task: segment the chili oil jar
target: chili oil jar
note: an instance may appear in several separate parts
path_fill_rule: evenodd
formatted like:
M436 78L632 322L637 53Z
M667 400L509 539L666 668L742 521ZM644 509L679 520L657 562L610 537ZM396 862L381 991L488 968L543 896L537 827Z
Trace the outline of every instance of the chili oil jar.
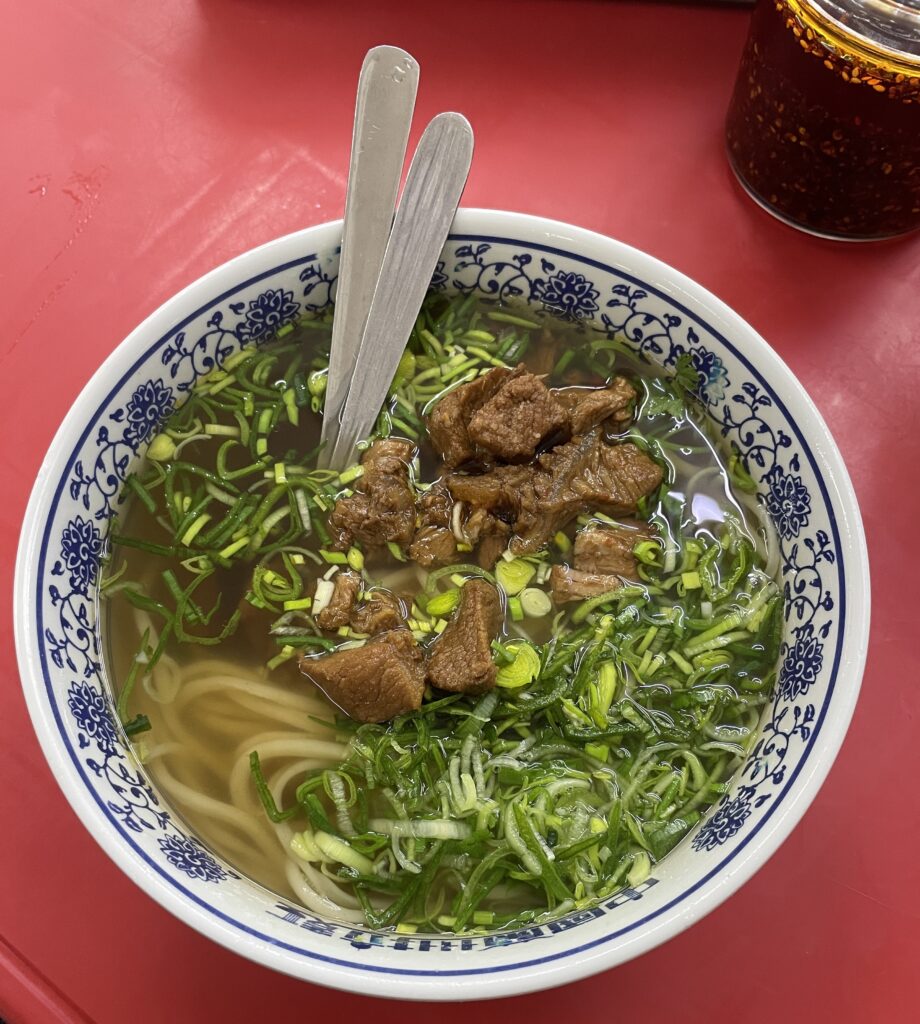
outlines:
M754 199L780 219L819 236L866 241L896 236L920 228L920 0L758 0L727 118L726 133L729 159L738 179Z

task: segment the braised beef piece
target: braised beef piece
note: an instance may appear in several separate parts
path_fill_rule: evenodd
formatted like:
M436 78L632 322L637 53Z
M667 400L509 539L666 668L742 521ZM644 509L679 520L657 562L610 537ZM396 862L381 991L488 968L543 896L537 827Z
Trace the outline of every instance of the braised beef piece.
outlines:
M565 565L554 565L550 574L550 586L553 600L557 605L573 601L580 601L619 589L624 585L620 576L581 571Z
M423 527L417 532L408 552L411 559L424 568L428 569L449 564L457 559L457 544L456 539L451 530L443 527Z
M468 434L468 424L477 410L496 394L502 385L521 376L526 372L522 365L515 369L495 368L449 393L436 404L429 418L428 425L429 436L432 444L447 466L453 468L473 461L477 455L475 446Z
M429 419L429 437L448 468L454 468L472 463L482 465L497 459L507 462L529 461L542 444L567 437L570 433L568 416L563 408L552 396L540 377L530 372L521 364L512 370L498 367L452 391L436 405Z
M636 545L650 538L651 534L646 524L636 524L636 528L618 528L590 525L576 534L574 546L574 566L578 570L594 573L619 575L634 580L638 580L637 563L633 550Z
M602 439L599 431L595 430L549 452L544 453L538 461L538 497L551 502L579 500L584 511L599 510L614 515L635 513L638 501L660 487L663 476L661 468L632 442L609 446Z
M405 611L399 599L390 591L379 589L370 591L362 602L358 602L362 584L361 576L354 572L346 570L337 573L333 578L334 591L328 605L316 615L316 622L322 630L332 631L348 625L357 633L376 634L405 625Z
M299 669L351 718L361 722L383 722L420 707L425 685L424 658L411 633L401 627L381 634L360 647L343 650L320 656L300 656Z
M334 630L348 625L361 589L361 578L359 574L349 571L339 571L332 579L334 588L332 597L326 607L316 615L316 622L322 630Z
M616 377L610 384L599 388L571 387L552 389L550 393L557 403L563 407L568 414L572 434L577 435L586 433L606 421L610 429L615 432L622 430L631 418L632 404L636 397L636 390L624 377Z
M565 439L570 435L569 418L564 409L552 396L541 379L534 374L525 372L503 382L495 394L479 407L469 420L467 430L469 438L479 449L504 462L515 463L529 461L543 442L552 442L554 438Z
M474 509L481 508L513 521L520 506L520 491L528 487L534 476L534 469L530 466L499 466L485 473L473 475L450 473L445 478L445 483L455 499L467 503Z
M630 443L607 445L596 430L541 455L537 462L532 502L522 508L515 525L515 537L510 546L515 553L528 553L539 549L556 532L578 515L586 512L601 511L611 515L635 514L638 500L659 488L663 477L662 469L636 446Z
M349 621L352 629L358 633L373 635L395 629L405 625L405 608L393 592L381 589L368 592L364 601L353 610Z
M482 568L491 569L507 547L511 534L511 528L508 523L482 508L474 509L463 525L464 531L471 545L476 546L476 560Z
M415 445L404 439L376 440L362 457L363 474L356 483L355 493L336 502L329 521L333 536L333 548L343 551L357 541L370 550L394 541L402 550L408 547L415 532L416 513L414 492L409 482L409 465L415 453Z
M512 526L521 506L520 493L532 489L533 468L520 466L500 466L488 473L477 475L450 474L445 480L455 499L465 503L470 509L463 524L463 531L469 543L477 548L478 565L488 569L493 567L498 558L507 547L512 531Z
M662 472L659 466L633 444L608 445L603 442L598 429L541 455L532 467L502 466L480 475L450 474L445 481L455 498L492 513L514 525L510 549L518 554L536 551L571 520L584 512L599 511L614 515L635 513L638 499L655 491L662 481Z
M468 580L461 589L460 604L444 631L434 644L429 657L427 675L431 685L443 690L471 694L483 693L494 686L497 670L492 658L491 643L500 630L503 616L499 594L496 588L484 580L474 578Z
M426 569L448 564L456 559L457 551L457 543L451 528L451 518L454 501L443 483L438 482L422 495L418 501L417 532L409 550L410 558Z
M454 502L446 486L440 480L426 490L418 499L418 521L420 526L430 526L446 528L450 528Z

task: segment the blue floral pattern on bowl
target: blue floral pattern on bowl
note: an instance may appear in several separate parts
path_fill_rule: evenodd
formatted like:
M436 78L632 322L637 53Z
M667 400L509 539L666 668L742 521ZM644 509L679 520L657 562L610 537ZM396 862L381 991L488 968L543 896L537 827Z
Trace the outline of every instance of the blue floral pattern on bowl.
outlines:
M168 835L157 840L158 845L168 862L175 868L181 871L191 878L211 882L221 881L230 877L239 877L232 872L220 865L198 840L181 835Z
M294 300L293 292L280 289L269 289L250 301L245 311L245 319L236 330L238 337L246 341L257 340L262 341L268 338L284 325L293 321L300 312L300 303ZM233 311L239 313L238 304L231 304Z
M64 529L61 542L61 560L56 567L63 566L69 574L69 582L73 592L86 595L96 581L100 556L102 552L102 538L99 529L91 522L77 515Z
M770 490L766 499L766 506L780 536L785 540L790 540L799 536L800 531L807 527L811 510L811 497L799 476L784 471L782 467L775 465L765 477Z
M599 308L596 300L600 297L600 292L584 275L573 271L557 271L545 279L536 279L532 288L530 298L541 302L545 310L562 319L576 322L593 317ZM545 269L550 269L551 265L544 260Z
M667 369L687 353L698 376L698 394L726 438L743 455L779 537L787 623L773 705L765 710L761 737L732 786L684 846L715 872L738 835L758 829L781 799L791 774L806 758L829 696L828 682L836 668L829 653L841 628L839 544L828 499L817 467L780 400L723 336L669 296L617 269L565 252L508 238L451 237L431 283L437 289L495 300L528 302L537 313L550 313L626 342L638 354ZM49 696L59 705L61 733L103 797L108 818L126 834L134 835L147 861L179 887L247 884L185 832L178 818L161 804L118 727L101 661L93 601L98 566L123 482L142 446L195 382L245 344L261 342L278 327L305 313L328 309L334 298L337 251L308 255L243 283L161 337L99 410L69 462L68 478L53 507L46 536L39 606ZM438 939L382 933L331 923L304 909L280 901L270 913L290 927L292 950L315 955L298 945L297 934L310 933L365 952L379 948L446 952L495 949L583 927L655 893L659 881L654 876L634 889L625 889L598 907L579 911L554 922L496 935Z

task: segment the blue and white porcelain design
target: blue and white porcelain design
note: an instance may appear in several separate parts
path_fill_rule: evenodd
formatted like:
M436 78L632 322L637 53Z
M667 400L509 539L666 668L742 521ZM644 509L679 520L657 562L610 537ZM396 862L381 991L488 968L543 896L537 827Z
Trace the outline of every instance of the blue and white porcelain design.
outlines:
M469 999L547 987L619 963L676 933L738 887L782 842L820 786L843 737L858 691L868 627L868 572L858 510L843 466L824 425L792 375L751 328L705 291L663 264L610 239L536 218L485 211L461 211L431 283L437 289L519 302L623 339L648 360L666 368L687 352L698 377L698 394L725 437L743 454L780 542L786 617L780 676L772 705L765 711L761 738L729 790L696 831L645 884L550 924L487 936L431 938L374 932L330 922L262 891L207 851L158 797L123 739L105 678L94 599L99 557L119 501L121 483L164 416L180 403L195 380L246 344L257 344L295 317L327 308L333 300L341 225L325 225L277 240L214 271L161 308L123 343L88 385L62 427L42 470L24 527L17 573L17 643L27 699L43 747L69 799L100 843L141 886L189 923L224 944L290 974L353 990L407 997Z

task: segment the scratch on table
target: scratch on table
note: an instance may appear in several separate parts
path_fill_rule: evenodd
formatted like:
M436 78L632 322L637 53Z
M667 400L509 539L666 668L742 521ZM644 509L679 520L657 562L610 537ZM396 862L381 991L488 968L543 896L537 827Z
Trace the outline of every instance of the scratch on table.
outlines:
M838 880L838 884L850 891L869 900L874 903L892 912L898 912L899 909L884 901L846 882Z
M4 359L12 353L26 334L73 279L77 275L75 270L49 290L23 327L16 334L10 344L0 352L0 360Z
M156 229L141 243L136 251L137 256L145 253L162 237L175 229L185 216L194 210L203 199L211 192L221 179L220 175L214 175L210 179L169 214L158 222Z
M338 170L330 167L317 158L307 150L302 152L302 156L309 165L317 170L332 183L344 189L346 185L346 177Z
M74 204L76 219L64 243L41 269L38 275L41 280L71 248L86 229L95 214L102 192L102 187L109 169L101 164L87 172L73 171L60 187L60 192L68 197ZM77 274L75 269L61 279L52 287L44 292L42 300L29 317L22 328L16 332L9 344L0 351L4 357L13 352L23 338ZM46 196L51 183L51 175L34 175L30 180L37 183L30 191Z
M47 272L73 245L86 228L94 215L101 196L103 183L108 173L108 168L104 165L99 165L87 173L75 171L69 176L61 187L61 192L73 201L78 212L78 217L72 231L63 245L42 269L42 273Z
M338 183L344 189L345 179L341 174L304 150L292 152L278 164L275 149L264 149L251 162L244 175L237 166L214 179L181 206L171 220L173 227L190 214L202 217L198 208L201 199L215 186L226 181L227 175L232 175L236 182L233 193L222 203L219 217L209 217L198 235L198 243L184 250L181 260L172 266L172 277L182 277L189 266L194 265L205 252L215 247L218 240L234 229L257 207L264 204L264 198L297 167L304 164L318 171L325 179ZM164 235L164 231L158 230L146 245L151 245ZM291 189L284 189L285 194L291 194Z

